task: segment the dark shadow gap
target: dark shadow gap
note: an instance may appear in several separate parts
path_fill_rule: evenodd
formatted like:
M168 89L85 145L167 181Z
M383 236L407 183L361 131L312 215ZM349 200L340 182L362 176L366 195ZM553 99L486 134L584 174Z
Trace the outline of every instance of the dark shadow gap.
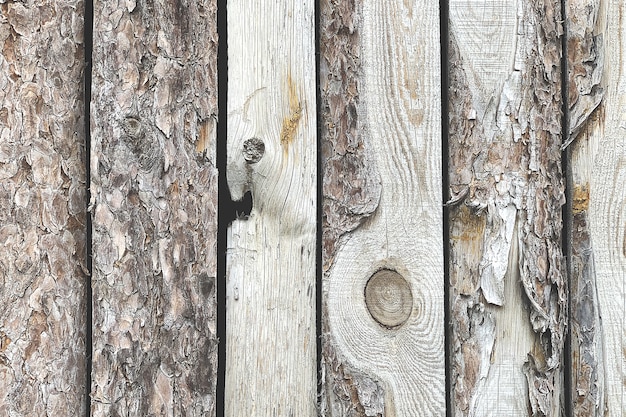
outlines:
M441 121L442 143L442 201L446 202L450 200L448 175L449 161L449 116L448 94L449 84L448 46L449 38L449 0L440 0L440 37L441 83ZM442 228L444 279L444 329L445 365L446 417L450 417L452 413L452 398L450 344L452 336L450 322L450 302L449 261L450 257L449 248L449 207L444 206L443 211L443 230Z
M321 97L320 62L320 29L321 9L320 0L315 0L315 21L314 25L315 29L315 70L317 130L316 134L317 142L317 169L316 198L316 275L316 302L315 306L316 316L316 352L318 399L322 399L324 382L322 377L323 373L322 366L322 304L323 272L322 257L323 231L322 227L323 209L323 163L321 141L322 131L321 118L322 110ZM318 400L318 415L320 409Z
M216 417L224 417L225 399L226 345L226 259L228 226L231 220L228 211L231 200L226 177L227 128L228 56L227 44L228 40L226 0L217 0L217 28L219 41L218 46L217 66L218 70L218 119L216 153L216 161L218 172L217 256L217 275L216 279L217 315L218 357L216 392Z
M562 209L563 224L562 237L563 254L566 260L566 282L568 291L566 331L563 352L563 361L564 415L569 417L573 416L572 369L571 328L572 316L571 309L572 265L573 213L572 215L573 175L570 161L571 155L571 145L562 151L562 169L564 178L566 202ZM562 143L567 143L569 138L569 104L568 100L569 80L568 76L567 43L568 30L567 25L567 0L561 0L561 18L563 26L563 32L561 40L562 55L561 60L561 88L562 110Z
M92 277L93 269L92 256L93 252L92 245L92 218L89 208L91 197L90 185L91 181L90 161L91 157L91 136L90 129L92 73L93 38L93 0L86 0L84 11L84 57L85 63L84 70L84 119L85 153L86 195L86 208L85 261L88 274L85 281L85 308L86 312L85 351L85 412L87 417L91 417L91 403L90 399L92 367L93 343L93 304Z

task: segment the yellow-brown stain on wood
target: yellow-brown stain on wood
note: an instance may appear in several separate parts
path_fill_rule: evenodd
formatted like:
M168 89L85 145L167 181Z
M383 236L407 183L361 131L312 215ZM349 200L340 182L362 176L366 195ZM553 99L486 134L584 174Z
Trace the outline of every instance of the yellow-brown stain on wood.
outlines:
M196 143L196 152L200 153L204 152L210 144L210 136L212 132L212 124L210 124L210 120L206 120L201 122L199 128L198 137Z
M578 214L587 210L589 206L589 199L590 193L588 184L575 184L573 192L573 197L572 208L573 214Z
M293 140L300 120L302 116L302 106L296 92L296 88L290 74L287 81L288 85L288 92L290 115L283 119L282 127L280 135L280 142L284 149L287 149Z

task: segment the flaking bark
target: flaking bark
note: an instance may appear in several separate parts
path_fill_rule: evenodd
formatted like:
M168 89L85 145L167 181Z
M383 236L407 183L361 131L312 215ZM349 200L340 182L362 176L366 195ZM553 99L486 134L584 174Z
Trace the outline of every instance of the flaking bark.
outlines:
M83 1L60 2L42 0L33 2L0 2L0 416L85 415L85 317L85 234L86 204L83 101L84 90Z
M491 311L500 306L523 302L529 307L529 320L535 335L534 346L525 365L531 416L559 416L562 398L562 359L567 311L567 293L564 262L561 246L561 207L564 203L564 188L561 169L561 89L560 4L554 1L541 2L523 1L519 6L515 67L495 101L498 132L483 130L482 118L472 106L472 92L468 87L463 62L456 45L463 39L450 38L450 191L455 205L451 209L451 306L453 325L451 350L452 382L455 415L472 415L477 385L489 372L489 356L494 343L493 329L498 326ZM507 300L504 296L504 277L513 272L519 274L524 294L523 300ZM469 252L468 242L475 246ZM511 272L511 264L519 270ZM464 260L467 253L475 254Z
M209 1L97 2L95 10L94 29L92 124L92 200L94 259L93 293L94 345L92 384L92 416L211 415L215 413L217 346L215 323L217 174L215 164L216 80L216 3Z
M320 70L321 108L323 179L323 265L325 281L342 237L362 224L377 208L381 191L380 179L368 156L364 144L367 133L359 119L363 110L359 108L360 60L360 40L359 29L362 4L360 0L341 1L335 0L323 0L320 5ZM322 324L323 340L322 368L324 384L320 405L322 416L384 416L384 391L375 381L356 371L337 354L326 319ZM325 301L323 301L323 317L327 317Z

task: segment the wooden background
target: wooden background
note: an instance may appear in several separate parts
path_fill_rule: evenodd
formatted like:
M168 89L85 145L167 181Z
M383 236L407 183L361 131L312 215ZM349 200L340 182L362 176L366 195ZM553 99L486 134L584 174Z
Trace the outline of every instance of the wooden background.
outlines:
M429 1L345 0L168 0L80 1L31 0L0 3L0 416L454 416L626 416L626 151L625 6L621 0L451 0L437 4Z

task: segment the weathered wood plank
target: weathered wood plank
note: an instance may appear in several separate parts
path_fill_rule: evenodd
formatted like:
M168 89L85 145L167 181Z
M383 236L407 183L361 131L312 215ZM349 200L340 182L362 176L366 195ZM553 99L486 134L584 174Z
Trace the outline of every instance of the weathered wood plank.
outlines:
M320 69L322 104L322 144L324 171L323 263L324 267L323 298L324 363L325 383L322 401L322 412L324 416L445 415L443 267L442 243L440 74L439 11L437 2L348 2L328 0L321 2Z
M314 1L310 0L229 0L228 5L228 113L227 178L232 198L239 201L247 190L252 193L253 207L249 218L234 220L228 232L226 307L226 359L225 416L316 416L316 328L315 324L316 284L315 268L316 248L316 195L317 171Z
M570 34L568 45L571 120L571 133L573 192L574 242L579 254L573 258L579 267L577 290L573 295L572 328L574 368L574 416L606 416L613 417L626 415L626 271L626 145L624 137L626 105L623 54L626 47L625 26L622 19L626 11L623 1L582 1L568 0L568 30Z
M602 77L604 72L605 48L606 5L602 8L599 0L568 0L566 4L568 89L568 136L566 145L576 140L567 150L570 167L568 187L572 188L568 197L572 200L568 207L571 211L571 236L567 236L571 244L570 304L571 374L571 408L574 417L596 417L605 416L606 401L605 366L611 366L605 362L601 316L597 288L597 276L595 268L595 255L589 227L590 221L588 212L591 177L592 158L598 151L591 148L597 145L598 117L606 117L603 108L594 113L604 96Z
M86 325L85 292L85 241L86 203L83 101L84 89L83 3L79 1L60 2L42 0L33 2L1 2L0 7L0 416L83 415L85 410L85 337Z
M450 304L452 327L450 350L453 416L560 416L563 386L561 365L567 315L567 294L561 242L561 207L565 201L561 169L561 94L560 77L561 39L560 6L559 2L454 0L450 4L450 72L449 76L450 144L449 180L452 199L450 203Z
M211 415L215 413L215 396L217 349L215 322L217 173L215 166L216 80L216 2L210 1L180 1L96 2L94 13L91 186L93 222L93 337L92 416Z

